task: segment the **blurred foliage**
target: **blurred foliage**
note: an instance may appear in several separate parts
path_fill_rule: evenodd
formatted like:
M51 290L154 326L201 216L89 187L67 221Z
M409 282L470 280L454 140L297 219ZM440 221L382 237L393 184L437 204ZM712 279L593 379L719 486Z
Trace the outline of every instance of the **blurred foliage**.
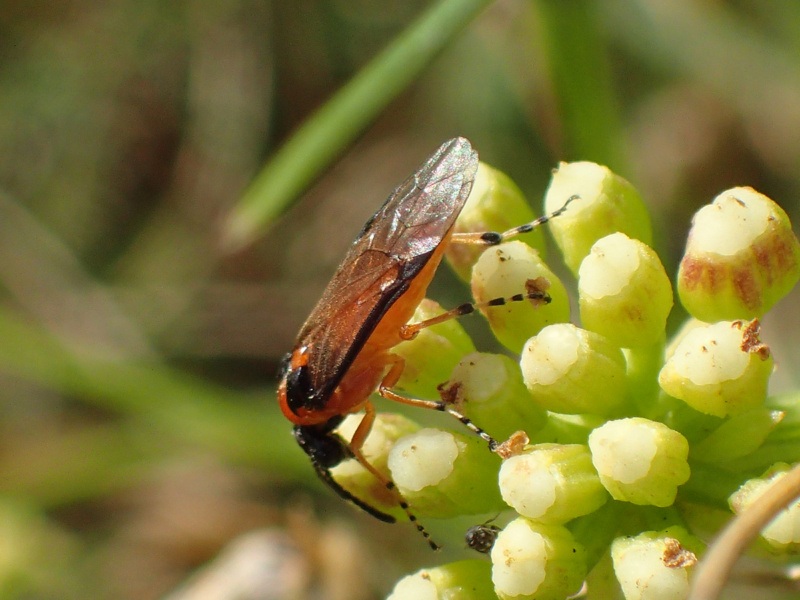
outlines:
M511 175L538 211L550 171L560 160L586 159L608 164L640 189L655 218L658 249L672 273L694 210L732 185L750 185L781 203L796 223L800 218L800 4L775 0L472 1L372 0L29 2L7 0L0 5L0 538L0 598L161 598L239 534L259 527L289 531L292 547L311 560L316 578L294 569L297 588L320 586L328 598L378 598L398 575L422 563L414 528L373 523L324 491L317 499L324 523L310 519L297 493L321 490L272 398L278 362L351 240L382 199L445 138L467 136L486 161ZM308 165L282 199L256 197L271 207L271 227L244 211L240 199L256 176L295 176L273 166L293 147L288 164ZM797 355L797 293L772 311L763 333L779 361ZM233 215L244 215L245 228L262 234L236 250L225 244ZM467 292L443 271L434 295L449 305L463 301ZM348 111L317 111L356 76L364 85L349 89ZM330 512L360 523L359 535L340 527L331 538ZM787 366L773 379L785 389L797 386L797 370ZM462 549L459 536L439 535L455 554ZM434 11L445 25L421 27ZM400 54L386 62L386 44ZM289 140L305 131L303 145Z

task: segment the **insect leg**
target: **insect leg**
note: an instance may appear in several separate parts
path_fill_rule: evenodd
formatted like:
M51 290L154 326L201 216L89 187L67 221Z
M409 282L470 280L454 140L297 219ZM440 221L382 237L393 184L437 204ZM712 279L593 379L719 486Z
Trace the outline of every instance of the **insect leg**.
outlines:
M397 520L392 516L380 511L343 488L332 476L330 469L353 455L349 444L332 430L341 422L342 418L338 417L324 424L316 426L295 426L293 433L300 447L309 455L312 464L318 476L338 494L343 498L353 503L379 520L389 523L393 523Z
M508 239L522 234L530 232L537 227L562 214L571 202L579 198L576 194L567 199L563 206L550 214L538 218L531 222L513 228L501 233L497 232L453 233L450 242L490 246L499 244Z
M400 330L400 337L406 340L411 340L423 329L472 313L476 310L496 306L502 306L508 303L529 300L536 304L541 303L548 304L552 300L546 292L549 282L542 277L535 280L529 280L526 284L526 292L507 297L497 298L478 303L465 303L432 318L402 326Z
M368 461L362 452L362 448L375 420L376 412L373 404L368 401L365 405L365 414L351 439L350 448L354 458L389 490L392 494L396 496L399 504L409 519L423 536L434 551L439 550L440 546L433 540L428 532L412 512L409 505L396 488L394 482L381 473Z
M487 442L492 452L499 446L498 442L485 431L474 423L467 417L453 408L450 404L442 400L438 401L404 397L398 394L391 389L397 383L405 365L405 361L399 356L393 355L393 364L377 391L383 397L403 404L445 412L456 418L466 427Z

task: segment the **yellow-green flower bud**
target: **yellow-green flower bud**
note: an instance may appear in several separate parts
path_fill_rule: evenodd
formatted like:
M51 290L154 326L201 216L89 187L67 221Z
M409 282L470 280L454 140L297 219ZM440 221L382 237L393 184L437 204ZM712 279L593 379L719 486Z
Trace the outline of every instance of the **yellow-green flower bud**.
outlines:
M627 181L612 172L606 167L589 162L562 163L554 173L545 197L545 212L550 213L562 207L567 199L575 195L579 198L571 202L567 210L549 223L551 231L568 267L576 274L581 263L597 240L612 233L622 232L649 245L652 237L649 216L642 200L635 188Z
M569 301L565 287L541 259L537 251L519 241L511 241L485 250L473 268L471 284L473 295L477 303L522 294L536 290L546 292L551 298L549 305L537 300L513 302L500 306L494 306L482 310L494 334L503 345L512 351L518 353L527 339L549 324L569 321L570 312Z
M800 500L796 500L776 516L761 532L761 536L770 550L774 552L797 554L800 550ZM771 486L785 475L793 467L785 463L776 463L760 477L748 480L735 492L729 497L729 505L736 514L743 512L765 493L769 493Z
M758 322L724 321L715 324L696 328L687 333L675 348L673 354L666 362L659 375L659 384L666 393L682 400L695 409L706 414L722 417L739 414L760 407L766 398L768 380L774 366L768 346L760 343Z
M500 458L488 450L484 441L477 437L439 429L425 428L404 437L397 441L389 453L388 464L392 479L400 492L417 513L437 518L450 518L454 516L490 512L503 507L496 481Z
M454 233L481 233L491 231L501 233L518 226L533 221L535 217L533 211L520 190L507 175L481 162L478 169L470 195L455 224ZM445 256L457 274L465 281L470 281L472 267L485 248L479 245L455 243L447 247ZM545 247L543 231L540 227L529 233L520 235L515 238L533 247L543 254Z
M706 438L692 445L692 455L700 461L708 463L718 463L733 460L747 455L759 448L767 437L784 418L785 412L759 408L732 417L724 422Z
M342 487L358 498L367 501L383 512L402 518L404 512L399 508L396 495L391 492L355 459L349 459L330 469L332 476ZM383 474L389 478L388 458L390 450L399 438L421 429L419 425L401 415L392 413L379 413L376 418L362 448L362 452L367 461ZM336 431L345 440L351 440L364 414L354 414L346 417Z
M689 313L706 322L761 317L794 286L800 276L800 243L793 232L787 214L772 200L748 187L737 187L724 192L695 214L678 276L678 291L682 303Z
M491 564L482 560L466 560L436 567L423 569L405 577L399 580L386 600L486 600L494 597L493 586L491 580Z
M654 344L663 336L667 317L673 305L672 292L670 281L657 255L649 246L622 233L614 233L600 239L592 246L591 251L582 261L579 271L578 287L581 322L584 328L603 335L616 345L623 347L634 347Z
M534 400L545 409L555 412L572 414L587 413L606 415L613 414L624 400L626 391L626 364L622 351L601 335L578 328L571 324L562 323L546 327L526 343L521 354L520 365L525 383Z
M393 348L392 352L402 357L405 361L405 366L397 387L412 396L426 398L438 398L437 387L448 378L452 370L464 355L476 351L473 342L457 319L451 319L442 323L420 330L415 338L401 343ZM436 301L424 299L417 308L410 323L414 323L435 317L445 312Z
M642 533L634 537L619 537L611 545L611 555L615 574L622 590L625 600L684 600L688 595L690 587L690 578L697 562L697 554L685 544L697 548L702 547L702 543L680 527L674 527L660 532L651 531Z
M585 551L564 526L539 523L520 517L508 524L499 534L491 551L492 569L492 578L497 596L502 600L561 600L579 591L586 574Z
M530 434L542 428L547 418L546 411L533 401L522 379L522 375L517 363L505 355L484 353L473 353L465 356L454 369L448 382L441 388L449 401L453 402L458 410L483 427L489 429L496 439L506 439L516 431L523 430Z
M562 524L582 515L591 513L604 504L608 497L592 464L591 455L587 446L578 444L543 444L529 447L522 453L511 457L504 461L499 471L499 488L504 501L521 515L540 522Z
M667 360L671 358L674 354L676 349L685 336L692 331L696 329L708 326L708 324L692 317L690 317L680 327L669 340L664 349L664 359Z
M614 499L641 505L670 506L674 501L678 487L687 481L690 475L688 460L689 443L681 434L658 422L636 417L611 421L596 429L590 434L588 443L592 454L592 461L604 486Z

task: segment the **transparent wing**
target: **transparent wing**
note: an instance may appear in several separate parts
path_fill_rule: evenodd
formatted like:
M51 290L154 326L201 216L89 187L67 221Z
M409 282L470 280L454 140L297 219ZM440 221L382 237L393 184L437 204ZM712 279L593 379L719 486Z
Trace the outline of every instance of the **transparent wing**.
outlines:
M407 288L452 227L470 192L478 164L478 156L465 138L455 138L443 144L412 176L399 186L369 221L351 247L298 336L296 347L306 346L308 350L308 366L313 388L324 396L332 392L382 317Z

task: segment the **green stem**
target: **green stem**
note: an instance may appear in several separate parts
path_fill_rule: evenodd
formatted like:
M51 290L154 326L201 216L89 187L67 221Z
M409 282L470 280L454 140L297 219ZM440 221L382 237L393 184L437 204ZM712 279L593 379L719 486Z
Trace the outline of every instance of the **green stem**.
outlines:
M679 499L720 509L728 510L728 498L741 484L745 478L741 473L736 473L695 462L690 462L691 476L689 480L679 488Z
M649 346L628 349L624 350L626 357L629 395L636 414L650 418L654 418L653 412L657 411L657 401L660 390L658 383L658 374L663 362L665 341L661 339L656 343Z
M544 20L549 61L561 114L565 146L562 160L590 160L607 166L616 172L626 172L626 163L620 142L622 138L617 106L611 79L611 72L606 49L598 29L599 17L596 3L588 0L552 1L536 3Z
M402 92L437 55L491 0L440 0L424 13L301 126L256 177L228 218L224 235L228 246L234 248L247 244L285 208L332 160L348 144L398 95Z
M575 519L566 526L587 551L587 569L591 571L607 551L611 543L618 533L625 510L623 504L610 499L604 506L590 514Z

